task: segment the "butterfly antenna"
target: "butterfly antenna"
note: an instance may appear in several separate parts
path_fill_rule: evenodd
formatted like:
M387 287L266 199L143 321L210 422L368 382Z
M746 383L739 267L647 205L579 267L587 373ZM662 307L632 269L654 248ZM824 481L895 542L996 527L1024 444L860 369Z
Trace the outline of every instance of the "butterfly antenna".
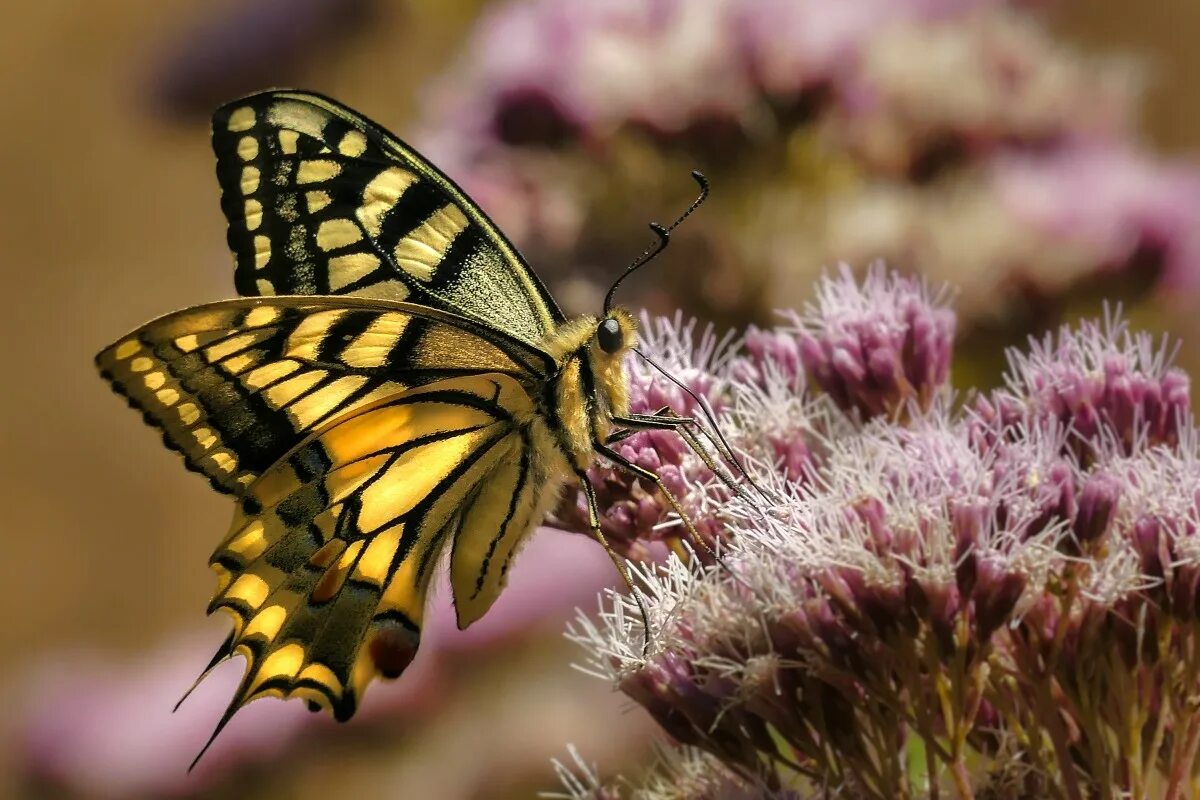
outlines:
M705 202L710 192L710 184L705 175L697 170L692 170L691 175L699 186L700 190L698 195L691 205L670 225L666 229L668 234L676 228Z
M606 315L611 309L616 290L626 277L652 260L668 246L671 232L703 204L709 195L710 187L708 179L699 171L692 171L691 175L700 187L700 191L696 199L673 223L665 227L657 223L650 223L650 227L659 239L639 255L616 280L610 288L605 298L603 309Z
M636 347L632 350L648 364L660 373L694 400L713 430L723 449L721 456L731 463L737 471L757 492L768 503L772 502L770 497L751 477L738 460L717 422L709 404L705 399L672 375L663 367Z

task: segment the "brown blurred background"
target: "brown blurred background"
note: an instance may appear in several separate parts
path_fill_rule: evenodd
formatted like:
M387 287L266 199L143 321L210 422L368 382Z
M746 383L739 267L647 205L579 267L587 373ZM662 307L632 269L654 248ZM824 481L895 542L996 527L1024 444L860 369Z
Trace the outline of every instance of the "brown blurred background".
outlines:
M182 625L195 628L212 585L204 560L227 522L228 503L190 475L93 372L91 357L101 346L156 314L233 294L208 137L205 104L267 85L294 84L331 94L403 135L413 115L415 90L445 66L482 2L346 2L315 36L277 23L285 4L220 2L128 0L116 3L53 2L20 4L10 9L0 33L0 89L5 115L0 153L0 261L5 279L2 477L4 492L5 610L0 652L5 691L20 692L26 674L46 654L79 643L130 654L159 641ZM1065 38L1099 49L1136 51L1151 69L1144 121L1150 140L1169 153L1200 149L1200 48L1200 5L1192 0L1166 0L1134 5L1119 0L1062 3L1052 14L1053 25ZM279 25L274 51L234 69L187 54L198 39L252 17L261 26ZM208 625L214 644L223 634L223 620ZM317 782L306 795L336 788Z

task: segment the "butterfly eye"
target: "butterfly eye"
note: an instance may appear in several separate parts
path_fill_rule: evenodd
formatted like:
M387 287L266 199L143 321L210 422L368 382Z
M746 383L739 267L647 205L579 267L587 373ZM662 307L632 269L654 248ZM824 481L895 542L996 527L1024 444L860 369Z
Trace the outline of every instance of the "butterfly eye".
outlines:
M602 321L596 332L597 341L601 349L606 353L613 354L619 351L624 343L624 337L617 319L610 317Z

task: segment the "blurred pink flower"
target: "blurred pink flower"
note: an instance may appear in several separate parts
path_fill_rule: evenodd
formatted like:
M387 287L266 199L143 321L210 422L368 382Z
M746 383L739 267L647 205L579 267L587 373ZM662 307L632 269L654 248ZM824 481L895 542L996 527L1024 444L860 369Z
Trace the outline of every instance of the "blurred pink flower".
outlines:
M1137 85L1135 70L1121 60L1087 57L1063 45L1027 16L994 3L942 8L942 13L879 25L858 66L841 89L842 102L834 110L831 138L850 151L868 169L923 184L951 166L973 163L1000 149L1049 150L1083 140L1128 137Z
M1135 141L1140 73L1128 59L1084 53L1058 39L1029 9L1044 3L1001 0L619 0L510 0L490 10L451 69L429 89L419 139L539 262L562 265L547 276L563 296L585 308L598 288L592 269L637 247L616 225L633 212L655 216L675 198L671 174L702 165L716 187L705 227L681 231L677 239L710 253L696 281L671 276L674 303L736 318L805 302L821 265L843 260L860 266L879 259L962 287L962 328L1033 298L1051 323L1064 293L1098 272L1120 276L1130 293L1160 286L1168 293L1200 286L1200 254L1194 169L1144 156Z
M1168 163L1135 151L1128 146L1092 144L1043 154L1010 154L997 159L994 169L998 194L1008 213L1039 235L1062 246L1086 249L1097 263L1111 269L1122 268L1139 257L1153 260L1147 267L1160 270L1160 285L1168 298L1176 292L1200 290L1200 168Z
M690 128L721 120L747 131L760 126L764 97L788 108L816 89L849 111L887 113L895 122L929 113L940 89L947 58L972 82L968 87L995 116L978 121L995 126L1018 121L1012 112L1032 100L1063 127L1078 127L1068 114L1075 106L1054 106L1057 95L1074 99L1092 118L1110 106L1089 94L1090 85L1077 67L1066 80L1060 63L1070 60L1009 16L984 12L1014 5L1006 0L847 0L835 4L814 0L690 0L513 0L482 16L466 55L428 96L429 119L447 123L436 126L485 149L493 145L552 148L576 141L604 145L622 128L639 125L668 136L687 134ZM899 71L906 82L892 82L892 69L877 56L882 50L910 67ZM1051 64L1048 79L1038 67ZM927 51L935 44L940 60Z
M446 85L430 93L435 115L457 121L449 129L473 142L493 139L507 145L552 146L580 138L600 142L632 119L664 131L679 132L696 110L737 115L752 96L744 76L728 68L737 57L737 43L724 28L726 0L660 0L655 2L582 0L566 4L552 0L533 0L505 5L484 14L469 50L471 57L460 63ZM457 82L458 90L444 90Z
M767 95L779 98L795 98L805 91L839 82L848 77L859 62L865 46L884 22L911 14L913 3L884 0L863 0L831 4L820 0L768 0L757 4L727 3L734 13L746 63L756 82Z

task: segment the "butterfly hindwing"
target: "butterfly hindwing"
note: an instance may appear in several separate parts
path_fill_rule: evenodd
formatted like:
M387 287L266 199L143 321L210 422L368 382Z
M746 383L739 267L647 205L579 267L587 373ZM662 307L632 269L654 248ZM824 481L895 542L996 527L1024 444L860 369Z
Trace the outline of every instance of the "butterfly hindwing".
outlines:
M547 463L555 453L537 445L537 437L526 432L526 446L522 448L520 458L509 459L499 464L488 479L464 505L453 532L450 562L450 576L459 628L466 628L486 613L504 588L510 563L528 531L542 521L557 498L565 468L551 469Z
M468 583L491 588L513 549L538 520L532 515L544 489L527 427L521 422L535 407L524 387L509 375L497 373L440 380L348 413L319 429L250 486L239 502L229 534L211 558L220 583L209 609L224 608L234 616L235 631L218 658L240 653L248 659L244 677L226 716L258 696L301 697L343 719L351 716L368 682L376 676L397 677L416 652L429 580L443 546L468 531L490 539L503 532L494 550L495 570L477 563ZM494 486L509 490L519 474L523 485L499 503L493 502Z
M216 111L212 125L223 208L229 221L228 240L236 259L235 284L242 295L297 294L345 294L415 302L456 313L499 328L528 343L537 344L564 318L541 282L483 212L447 177L382 127L328 98L297 91L269 91L239 100Z
M496 372L531 380L546 369L546 356L468 321L407 304L339 298L284 298L225 301L188 309L154 320L101 352L96 358L102 373L161 431L168 446L182 453L189 468L204 473L218 489L238 494L320 424L359 405L449 376Z

